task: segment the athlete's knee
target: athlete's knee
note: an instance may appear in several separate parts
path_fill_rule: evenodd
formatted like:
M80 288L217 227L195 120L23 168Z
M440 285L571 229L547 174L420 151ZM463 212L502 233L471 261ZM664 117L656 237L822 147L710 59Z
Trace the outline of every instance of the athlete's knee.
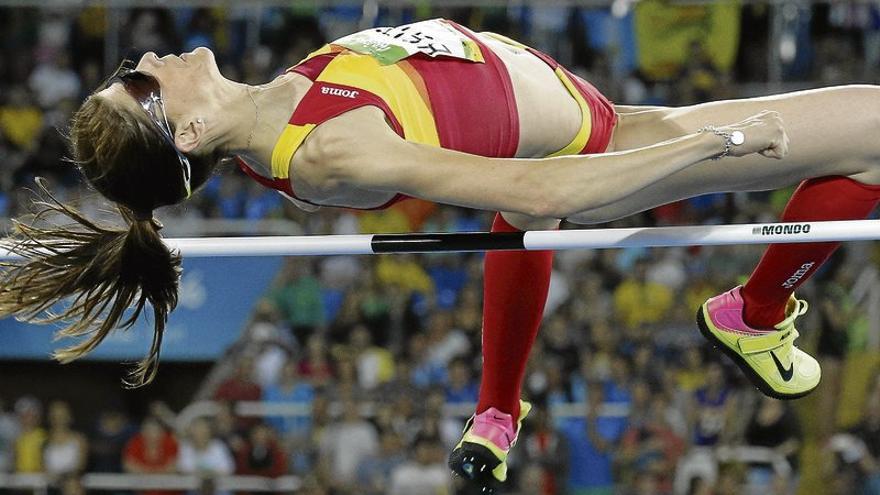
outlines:
M516 228L522 230L552 230L557 228L560 224L560 220L555 218L541 217L531 216L519 213L505 212L501 212L502 216L507 223Z

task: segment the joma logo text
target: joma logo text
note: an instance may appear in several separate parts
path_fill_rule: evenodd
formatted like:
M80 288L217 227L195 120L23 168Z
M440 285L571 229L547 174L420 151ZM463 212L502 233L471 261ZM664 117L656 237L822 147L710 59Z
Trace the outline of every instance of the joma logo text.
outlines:
M784 283L783 281L782 287L788 289L792 288L798 281L802 279L815 264L815 262L810 262L802 264Z
M359 91L332 87L326 86L321 87L321 94L328 94L334 96L338 96L355 99L359 95Z

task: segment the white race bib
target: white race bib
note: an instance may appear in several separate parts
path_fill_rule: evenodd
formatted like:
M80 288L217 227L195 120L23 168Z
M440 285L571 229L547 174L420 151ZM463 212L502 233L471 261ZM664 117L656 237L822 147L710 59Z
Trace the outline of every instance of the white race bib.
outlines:
M483 61L479 46L461 32L440 19L434 19L395 27L383 27L370 29L349 35L332 42L331 44L339 45L359 53L371 55L384 65L392 64L417 53L421 53L432 57L443 56L478 62Z

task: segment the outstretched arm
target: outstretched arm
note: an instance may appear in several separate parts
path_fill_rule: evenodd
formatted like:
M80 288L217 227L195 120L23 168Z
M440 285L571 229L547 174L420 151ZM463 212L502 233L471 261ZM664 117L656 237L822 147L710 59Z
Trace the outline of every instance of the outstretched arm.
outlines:
M387 126L382 112L370 106L344 114L319 126L305 144L297 173L306 177L308 183L329 188L341 185L380 191L397 192L437 202L472 208L523 213L530 216L562 218L618 201L674 173L719 154L723 149L724 139L711 133L696 133L643 148L621 152L536 159L488 158L410 142L402 139ZM726 126L724 130L742 130L746 136L746 143L734 149L733 155L738 156L758 152L780 159L787 151L787 140L778 115L768 112L731 126ZM735 161L725 161L717 166L736 166Z

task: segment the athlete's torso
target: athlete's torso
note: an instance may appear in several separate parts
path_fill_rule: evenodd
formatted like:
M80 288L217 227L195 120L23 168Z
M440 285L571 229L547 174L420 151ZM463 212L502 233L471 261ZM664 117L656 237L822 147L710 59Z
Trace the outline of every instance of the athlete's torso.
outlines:
M517 153L517 157L544 157L560 149L570 142L581 126L582 119L581 110L551 68L543 61L527 50L502 42L490 36L477 33L478 37L491 48L507 68L514 90L520 127L520 141Z
M547 60L543 60L521 45L489 34L478 34L442 19L382 30L370 30L345 37L327 45L290 70L307 76L315 82L298 106L274 150L271 172L276 190L292 185L286 192L303 200L325 205L365 208L381 207L399 198L393 194L365 190L342 185L335 191L322 191L321 197L307 197L297 190L297 150L311 131L324 121L363 106L381 107L386 115L386 121L406 140L492 157L544 157L570 146L584 130L584 111ZM437 56L434 47L450 48L449 53ZM581 153L582 144L564 154Z

